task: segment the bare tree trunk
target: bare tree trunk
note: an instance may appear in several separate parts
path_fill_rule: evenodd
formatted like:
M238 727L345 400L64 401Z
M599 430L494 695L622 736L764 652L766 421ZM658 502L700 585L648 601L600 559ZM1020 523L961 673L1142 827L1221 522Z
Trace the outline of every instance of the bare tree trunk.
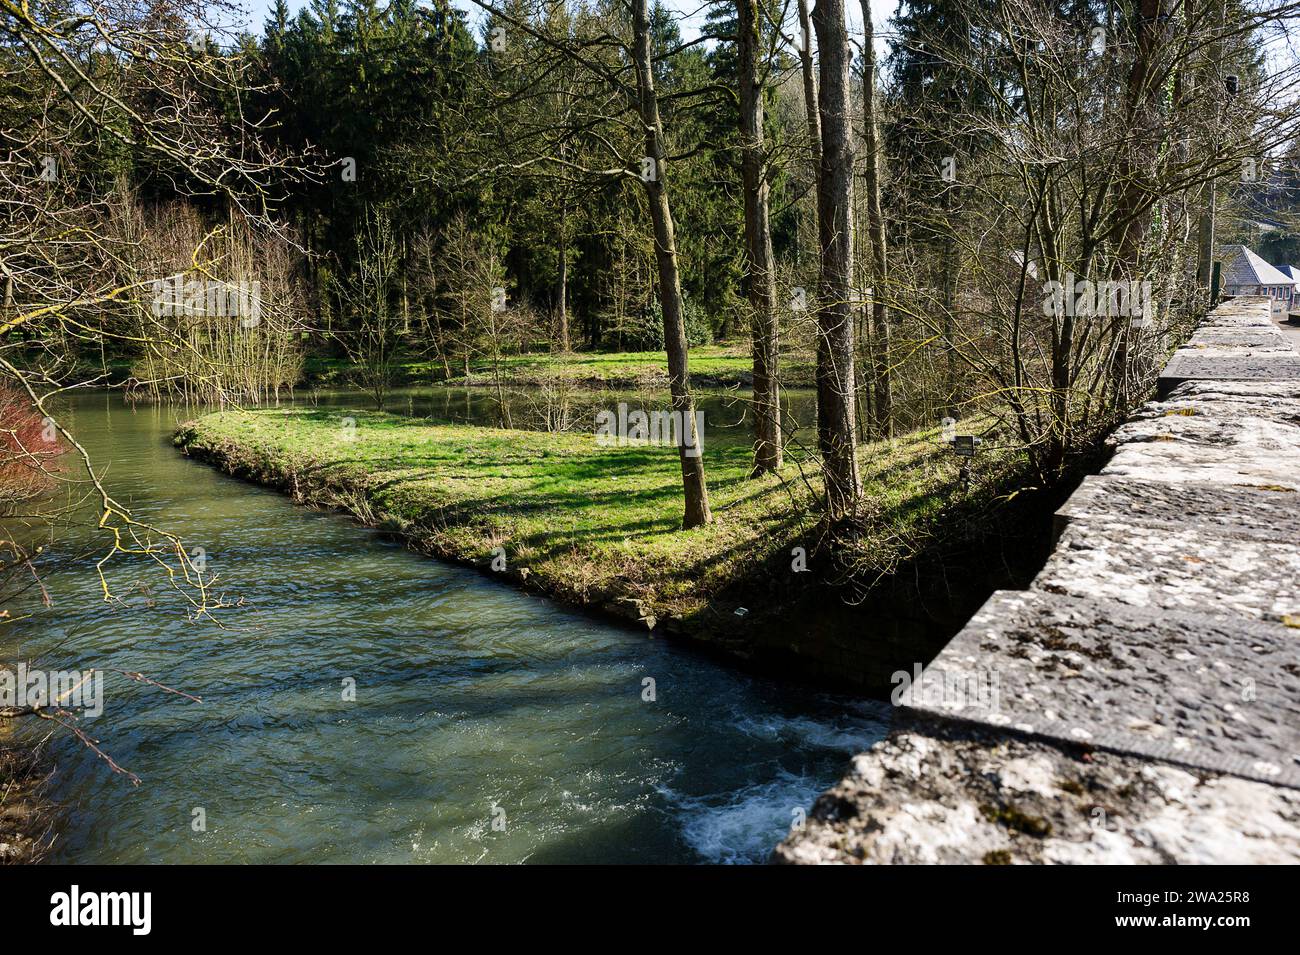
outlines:
M809 0L799 0L799 16L801 32L799 51L801 65L811 164L815 181L820 176L821 150L821 127L818 102L818 85L812 57L813 28L809 11ZM818 228L817 196L818 188L814 180L813 194L813 218L814 229ZM801 240L797 245L796 252L801 253L804 244Z
M761 38L758 0L736 0L740 86L740 122L746 246L748 270L748 295L752 311L753 371L752 402L755 420L754 475L778 470L782 462L778 370L779 334L773 248L769 221L769 187L766 175L763 92L759 60Z
M961 267L961 251L955 229L949 226L944 245L945 249L943 268L943 290L944 304L943 331L945 354L943 414L954 415L961 398L958 392L956 367L955 330L958 292L957 285ZM953 216L954 192L950 190L946 204L949 217Z
M567 291L569 266L568 257L569 232L568 227L569 200L567 193L562 196L559 229L559 268L558 309L556 335L560 352L567 353L571 351L571 344L569 324Z
M851 121L849 71L851 56L845 20L844 0L818 0L812 14L820 56L819 112L821 128L821 158L818 182L818 211L821 260L817 366L818 415L818 443L822 453L829 519L834 523L854 515L862 489L856 456L852 282L853 278L853 185L854 147Z
M1197 276L1197 284L1206 290L1206 300L1211 308L1216 304L1211 297L1217 210L1217 178L1212 178L1203 185L1206 206L1199 224L1199 242ZM1211 67L1210 76L1217 76L1224 71L1222 43L1218 39L1223 33L1226 17L1226 2L1218 0L1217 17L1211 16L1210 29L1215 31L1215 40L1211 45L1208 55ZM1216 102L1219 94L1215 89Z
M559 337L560 351L567 353L573 351L568 332L568 248L562 245L560 249L560 294ZM564 242L563 236L564 230L563 224L560 228L560 242Z
M15 313L14 300L14 282L12 274L7 267L3 267L3 263L0 264L5 273L3 298L0 302L0 318L8 319Z
M1165 14L1165 0L1139 0L1135 24L1135 56L1128 80L1125 127L1131 132L1128 148L1121 164L1121 182L1115 210L1121 221L1112 268L1112 277L1119 280L1138 278L1142 248L1150 227L1152 211L1146 197L1150 185L1144 180L1156 157L1151 137L1153 122L1152 112L1163 93L1163 84L1154 76L1156 51L1164 28L1161 21ZM1112 317L1113 333L1117 337L1111 371L1116 408L1125 408L1130 402L1130 368L1129 351L1132 326L1129 316Z
M810 148L810 152L814 169L819 171L821 159L821 126L818 102L818 85L813 63L812 50L813 29L809 9L809 0L799 0L799 17L802 34L800 38L799 52L801 64Z
M636 69L640 116L645 130L647 155L653 160L652 175L642 177L646 191L655 235L655 250L660 282L660 294L673 410L681 415L682 434L690 437L690 448L685 440L679 442L679 456L683 479L685 509L682 527L689 529L712 521L701 444L702 436L696 432L694 402L690 391L688 355L674 226L667 190L667 156L653 75L648 0L633 0L634 57Z
M410 313L407 275L408 271L405 265L405 252L403 252L403 262L401 276L401 299L402 321L402 330L403 334L409 334L410 330Z
M888 280L888 261L880 178L880 148L876 102L876 58L873 27L869 0L860 0L865 29L863 77L865 170L864 174L868 227L871 240L872 321L871 326L874 404L874 431L878 437L892 436L891 336L885 290Z
M438 272L435 266L432 243L423 243L425 274L430 277L426 291L425 306L426 321L432 325L435 346L444 374L444 380L451 378L450 359L445 331L443 326L444 318L437 308L436 276Z

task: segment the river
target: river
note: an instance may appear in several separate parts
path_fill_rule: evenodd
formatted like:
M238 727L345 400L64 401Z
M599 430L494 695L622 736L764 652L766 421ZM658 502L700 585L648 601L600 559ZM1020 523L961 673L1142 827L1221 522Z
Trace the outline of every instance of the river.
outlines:
M680 644L609 625L463 569L417 555L340 515L315 512L184 458L170 444L171 430L187 413L173 407L126 407L115 393L90 393L71 398L62 414L116 493L139 517L182 535L188 548L199 547L232 607L221 614L222 625L189 620L155 565L119 557L108 566L118 603L104 603L92 569L106 542L87 525L67 530L40 569L50 606L32 589L14 609L33 615L0 631L0 659L26 659L48 670L96 667L137 671L204 699L197 704L109 673L102 716L84 725L111 757L143 779L135 788L65 731L50 743L58 765L51 794L64 805L52 859L76 863L760 862L817 794L842 775L847 758L884 734L884 706L747 675ZM453 418L452 407L472 407L485 393L443 391L397 395L391 409ZM334 394L321 399L338 406L366 406L358 396ZM49 724L30 720L23 733L49 732Z

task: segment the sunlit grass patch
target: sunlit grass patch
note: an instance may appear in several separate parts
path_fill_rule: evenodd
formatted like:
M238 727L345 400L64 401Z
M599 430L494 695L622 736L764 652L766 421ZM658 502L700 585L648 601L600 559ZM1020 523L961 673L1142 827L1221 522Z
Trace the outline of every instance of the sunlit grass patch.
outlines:
M624 597L638 600L646 614L690 618L719 593L799 545L813 546L821 483L815 460L789 464L780 474L750 479L750 450L741 444L709 448L704 452L715 523L683 532L681 479L676 448L656 445L600 446L592 433L551 433L441 424L385 413L317 409L280 409L210 414L180 429L178 444L234 474L290 490L302 500L343 506L363 517L398 529L422 549L448 559L489 568L495 548L506 563L504 574L572 602L604 604ZM884 572L924 541L959 497L959 461L939 440L938 429L925 429L861 448L867 527L859 542L864 570ZM976 485L988 486L1010 463L1011 455L993 450L978 460Z

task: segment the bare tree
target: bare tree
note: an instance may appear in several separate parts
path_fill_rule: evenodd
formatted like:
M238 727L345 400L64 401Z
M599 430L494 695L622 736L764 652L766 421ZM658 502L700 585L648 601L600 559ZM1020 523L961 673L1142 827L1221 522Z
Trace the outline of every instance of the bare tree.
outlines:
M686 530L712 521L702 454L698 453L702 436L695 433L695 408L689 381L689 361L674 223L668 195L668 156L654 80L648 0L632 0L633 58L635 63L638 109L645 132L645 143L650 175L642 175L654 229L672 409L680 414L684 430L689 429L690 441L680 441L678 449L683 478L685 505L683 525Z
M532 46L511 54L512 72L499 71L493 79L506 87L497 94L499 103L516 103L531 97L547 97L549 80L556 57L563 57L579 67L565 85L580 108L562 111L566 123L557 125L553 111L543 119L526 120L523 128L514 131L504 159L497 143L484 159L481 175L550 174L574 182L634 180L641 184L652 228L672 409L680 415L689 434L678 448L684 495L684 529L712 522L703 455L699 452L701 436L696 433L675 225L670 200L670 156L655 81L656 54L653 45L648 0L621 0L612 7L619 15L610 19L600 12L576 18L561 31L552 29L555 19L530 17L526 11L473 0L493 18ZM597 144L614 165L601 169L588 168L557 146L580 130Z
M134 0L105 6L73 0L56 11L24 4L0 5L0 39L9 53L0 66L0 252L7 304L0 318L0 378L14 383L83 463L102 512L98 525L113 555L134 547L158 554L160 540L179 560L168 579L199 586L192 595L196 613L208 610L207 595L177 538L137 521L99 482L81 446L55 412L52 399L87 380L75 378L73 345L85 341L114 341L148 353L193 350L194 342L178 334L175 323L155 315L156 283L167 275L143 273L140 233L107 227L125 197L111 189L78 189L78 164L97 143L111 143L149 159L174 180L178 197L201 196L226 210L232 219L265 235L288 238L270 216L284 182L309 170L274 153L260 134L260 120L243 115L241 97L226 107L218 92L252 89L246 59L218 55L194 38L206 31L205 14L221 19L223 7L173 0L161 4ZM195 269L214 263L203 244L213 235L209 229L186 254ZM106 600L112 596L101 564L100 578Z
M813 37L813 29L809 7L809 0L798 0L798 14L800 26L800 34L798 42L798 52L800 64L809 143L809 152L814 169L819 171L821 159L821 122L820 118L818 86L812 49Z
M764 142L764 65L759 62L762 42L759 0L736 0L739 64L740 121L748 293L751 310L753 353L753 410L755 418L754 475L779 470L782 461L781 412L778 372L779 352L779 324L774 256L771 234L767 158Z
M856 451L853 297L854 251L853 246L854 142L851 118L849 73L851 57L843 0L818 0L811 17L816 30L820 60L819 112L822 140L820 171L818 178L818 208L821 267L819 284L817 366L818 442L823 460L827 516L833 524L855 517L862 490Z
M872 372L874 433L880 437L890 437L893 430L890 333L888 301L888 253L882 196L881 173L882 149L879 131L875 43L870 1L861 0L861 10L864 20L863 75L864 131L864 183L871 254L870 278L872 283L870 336Z
M252 89L246 56L224 54L200 38L231 8L181 0L123 0L107 4L70 0L56 5L0 2L0 243L0 387L41 422L42 448L18 447L16 465L50 476L65 486L80 485L71 507L85 507L104 549L93 564L104 601L116 601L108 567L115 557L144 557L157 566L167 583L183 596L193 617L211 617L221 602L177 535L141 520L108 490L58 400L70 390L106 380L78 364L89 343L112 343L151 356L195 350L193 333L152 309L161 274L148 274L149 249L138 229L115 227L114 210L130 205L130 197L95 175L94 162L107 150L149 164L161 181L171 180L179 204L192 197L219 211L190 248L170 250L217 287L249 266L250 246L239 239L214 256L214 237L220 234L291 240L271 218L283 183L306 170L274 153L260 133L264 117L245 116L245 97ZM68 508L40 495L1 516L0 539L6 541L0 576L29 574L39 587L39 559L26 540L39 533L47 543L68 517ZM59 723L118 770L122 769L63 712L58 699L0 716L31 716ZM200 355L192 367L220 375L220 363ZM48 456L54 448L66 459L66 473L56 473ZM155 683L140 673L124 673L132 681ZM253 337L224 342L249 348ZM248 316L222 316L237 323Z
M384 210L369 210L363 228L355 237L356 251L352 271L341 287L341 296L350 315L352 328L334 334L358 370L363 388L370 394L378 410L383 410L393 382L396 355L403 323L396 306L397 276L400 255L390 218Z
M961 264L961 286L937 297L919 282L909 289L896 279L888 285L889 308L912 323L916 339L938 341L966 371L969 392L999 421L998 430L1025 448L1042 481L1051 482L1149 387L1162 358L1196 319L1207 254L1195 235L1198 215L1189 198L1201 192L1258 190L1262 184L1244 183L1243 169L1263 169L1263 159L1293 141L1300 123L1300 63L1288 49L1300 5L1284 2L1238 7L1226 19L1219 4L1147 2L1116 10L1113 21L1096 24L1088 11L1063 10L1041 0L1003 0L968 10L968 22L955 40L941 25L914 40L944 81L938 94L921 89L905 106L914 125L929 130L919 143L934 150L916 163L932 178L942 158L960 154L961 215L952 215L946 189L932 207L908 209L909 227L951 240Z

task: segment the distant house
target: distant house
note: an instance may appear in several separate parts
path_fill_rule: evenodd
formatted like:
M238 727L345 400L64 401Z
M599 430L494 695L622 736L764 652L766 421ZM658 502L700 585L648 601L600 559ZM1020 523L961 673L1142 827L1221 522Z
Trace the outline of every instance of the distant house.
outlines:
M1223 271L1222 288L1225 296L1266 296L1273 300L1272 309L1275 314L1286 314L1294 301L1300 301L1297 292L1297 279L1275 268L1245 246L1228 246L1224 251L1229 259Z
M1290 265L1278 266L1278 270L1289 278L1293 280L1294 284L1290 309L1293 312L1300 311L1300 268Z

